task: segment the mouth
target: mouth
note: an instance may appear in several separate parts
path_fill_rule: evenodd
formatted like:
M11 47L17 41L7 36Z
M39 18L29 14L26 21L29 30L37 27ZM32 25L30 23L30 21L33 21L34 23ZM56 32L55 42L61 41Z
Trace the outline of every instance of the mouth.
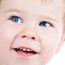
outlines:
M19 48L13 48L13 49L16 53L22 57L27 58L25 57L29 57L40 53L30 48L25 47L21 47Z

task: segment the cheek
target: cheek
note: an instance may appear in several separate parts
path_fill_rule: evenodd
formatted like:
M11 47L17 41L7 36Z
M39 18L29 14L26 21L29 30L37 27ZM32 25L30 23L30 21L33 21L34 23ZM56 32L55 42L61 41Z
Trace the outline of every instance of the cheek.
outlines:
M57 42L58 39L53 37L56 37L54 36L51 37L46 34L44 35L42 36L44 37L40 37L41 39L41 46L42 50L41 54L42 52L41 56L42 62L45 62L50 60L53 55L54 54L55 54L58 44L58 40Z
M5 23L1 25L0 28L1 32L0 30L0 49L1 47L0 51L1 50L5 51L4 50L6 51L7 49L7 52L10 51L10 48L13 40L18 33L19 31L17 28L9 23Z
M40 38L41 50L42 48L41 52L41 56L42 62L45 62L49 60L56 51L59 41L59 37L58 30L44 30L42 31L41 29L37 29L36 31L38 35Z
M44 30L40 29L37 29L36 31L38 35L40 38L41 42L44 47L52 47L53 45L53 47L58 45L60 33L59 35L58 30L50 29L42 29Z

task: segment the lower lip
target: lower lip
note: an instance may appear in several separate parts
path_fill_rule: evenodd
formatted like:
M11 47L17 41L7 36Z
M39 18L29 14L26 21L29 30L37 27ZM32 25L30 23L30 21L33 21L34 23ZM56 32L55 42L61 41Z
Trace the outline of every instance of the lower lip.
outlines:
M35 56L36 54L29 53L21 52L17 51L19 52L17 52L14 50L18 57L23 58L30 58L31 56Z

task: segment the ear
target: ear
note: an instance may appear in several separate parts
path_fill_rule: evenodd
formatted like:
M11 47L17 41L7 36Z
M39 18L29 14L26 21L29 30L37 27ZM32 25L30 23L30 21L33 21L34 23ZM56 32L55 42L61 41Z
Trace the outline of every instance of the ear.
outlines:
M58 53L63 45L65 41L65 34L60 41L60 42L57 47L56 53Z

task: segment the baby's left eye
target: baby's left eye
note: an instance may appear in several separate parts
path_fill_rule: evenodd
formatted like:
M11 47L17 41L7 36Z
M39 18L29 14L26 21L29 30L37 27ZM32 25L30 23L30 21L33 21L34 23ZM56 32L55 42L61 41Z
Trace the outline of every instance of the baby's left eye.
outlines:
M8 19L10 20L14 23L22 23L24 21L18 16L12 16Z
M41 21L39 24L39 26L46 27L44 28L48 27L47 28L51 26L53 26L50 22L46 21Z

